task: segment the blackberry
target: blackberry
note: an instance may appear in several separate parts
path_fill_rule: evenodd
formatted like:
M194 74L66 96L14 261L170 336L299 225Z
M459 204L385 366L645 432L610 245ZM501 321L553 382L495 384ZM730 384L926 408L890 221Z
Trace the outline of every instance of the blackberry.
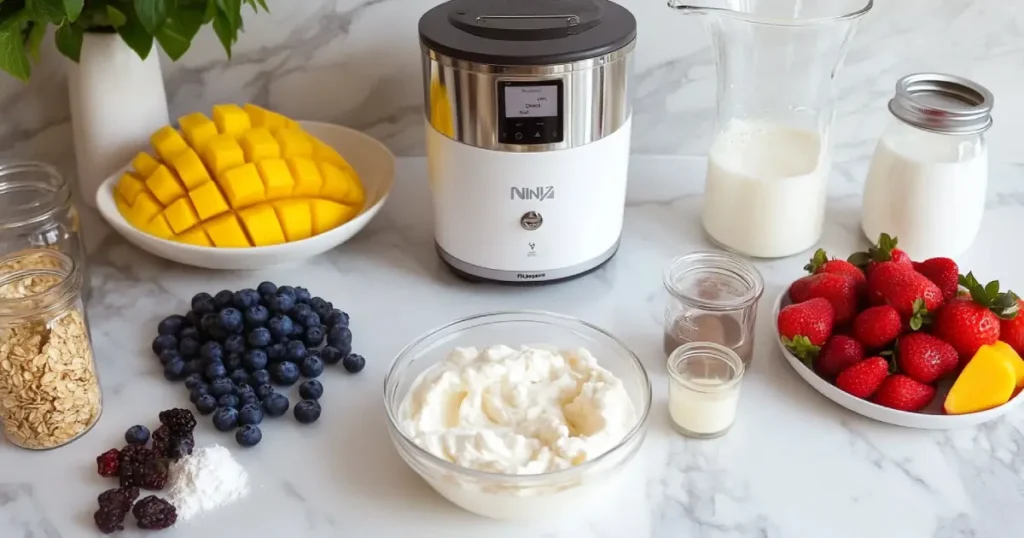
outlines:
M111 477L118 476L120 460L120 451L116 449L111 449L96 458L97 464L97 471L100 476L107 477Z
M340 326L334 326L329 329L327 336L328 345L336 348L346 354L351 352L352 336L352 332L348 327Z
M121 487L146 487L158 483L159 476L155 477L145 469L147 463L156 459L158 454L154 451L141 445L129 445L121 449L118 474Z
M235 437L239 445L245 447L250 447L254 446L260 442L262 438L262 433L258 426L252 425L245 425L237 430Z
M218 310L221 310L228 307L233 305L234 293L229 290L220 290L214 297L214 301Z
M152 432L152 451L156 454L161 455L165 455L171 439L171 432L167 426L161 426Z
M175 508L165 500L152 495L138 501L132 510L132 513L137 520L138 527L142 529L157 530L172 527L176 521L177 517Z
M194 448L194 439L190 436L186 437L178 437L172 438L164 454L170 459L177 460L188 455L191 455Z
M207 415L213 412L217 406L217 398L210 394L204 394L195 401L195 405L198 412L202 415Z
M257 292L262 296L271 295L276 294L278 287L273 283L268 281L264 281L259 284L257 288Z
M176 349L168 349L163 351L159 353L158 357L161 364L164 365L175 360L183 360L183 358L179 351L175 348Z
M278 417L284 414L289 409L289 401L287 397L279 393L272 393L263 399L262 405L267 416L274 417Z
M244 353L246 348L246 337L240 334L231 334L224 340L223 347L224 351L229 355L233 353L240 354Z
M138 492L138 488L122 488L109 490L99 495L98 500L99 508L94 514L94 521L101 532L108 534L124 529L123 524L125 518L131 509Z
M190 373L185 379L184 384L187 389L192 390L201 385L205 385L204 379L201 374L195 373Z
M247 404L240 409L238 416L238 421L240 425L253 425L260 424L263 419L263 412L259 405L255 404Z
M319 400L323 393L323 387L321 383L314 379L302 383L299 388L299 393L300 397L306 400Z
M163 335L172 335L177 336L185 321L185 317L180 315L171 315L160 321L158 325L158 334Z
M238 423L238 413L234 408L226 407L220 407L213 413L213 424L218 431L227 432L237 427Z
M327 364L336 364L342 360L346 356L337 349L329 345L320 350L320 356L323 362Z
M237 409L240 405L240 398L232 394L226 394L219 397L217 403L219 407Z
M228 378L236 385L248 384L247 383L249 379L249 375L247 371L241 367L230 372Z
M133 469L132 481L134 486L149 490L162 490L165 486L168 480L168 467L166 460L158 459L150 459L140 466Z
M300 375L299 369L295 363L287 361L273 364L270 370L272 378L276 383L285 386L289 386L295 383L298 379Z
M311 295L308 289L303 287L295 286L295 299L297 303L304 304L308 304L311 299Z
M195 428L197 424L196 420L192 412L186 409L174 408L159 413L159 421L164 425L174 434L191 434Z
M351 353L343 359L343 367L349 372L354 374L360 372L365 366L365 358L359 354Z
M158 355L163 351L177 348L178 344L178 340L175 336L168 334L161 334L154 339L151 347L154 354Z
M273 387L269 384L262 384L257 386L255 390L256 395L262 400L266 400L269 396L275 393Z
M98 496L98 503L101 505L108 504L120 501L127 501L129 508L139 496L139 489L135 487L127 487L125 488L115 488L105 491Z
M319 357L312 356L308 356L300 363L300 370L303 377L310 378L315 378L320 376L323 372L324 368L324 364Z
M294 406L294 415L297 421L303 424L310 424L317 421L321 414L321 406L317 401L311 400L303 400Z
M150 431L145 426L139 425L134 425L125 432L125 439L128 444L133 445L144 445L149 441L150 435Z

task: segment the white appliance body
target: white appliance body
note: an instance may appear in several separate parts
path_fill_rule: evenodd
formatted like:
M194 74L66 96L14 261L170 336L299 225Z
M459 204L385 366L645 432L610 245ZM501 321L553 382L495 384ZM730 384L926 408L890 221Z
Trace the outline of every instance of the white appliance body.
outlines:
M440 133L427 122L426 143L437 247L444 261L460 272L488 280L518 282L558 280L582 274L601 265L615 254L621 234L626 194L631 128L630 119L616 131L597 141L578 147L556 151L516 153L484 149L457 142Z

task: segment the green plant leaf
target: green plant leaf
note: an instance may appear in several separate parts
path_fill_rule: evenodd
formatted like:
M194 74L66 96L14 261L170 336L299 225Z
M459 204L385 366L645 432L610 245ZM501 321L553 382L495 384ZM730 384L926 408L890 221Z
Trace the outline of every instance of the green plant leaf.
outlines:
M132 9L129 13L125 13L125 22L116 28L118 33L129 47L133 49L144 61L147 58L152 49L154 39L152 35L148 33Z
M231 25L227 18L222 12L218 11L215 16L213 22L213 27L214 31L224 48L228 58L230 60L232 46L236 39L237 33L231 29Z
M204 25L210 23L214 18L217 12L217 7L216 0L206 0L205 10L204 14L203 23Z
M29 79L31 72L30 62L24 47L24 43L21 33L21 25L23 18L19 16L14 16L0 25L0 68L23 82Z
M63 0L64 10L66 11L67 19L72 22L76 21L80 15L84 7L84 0Z
M172 60L178 60L189 48L192 41L202 25L206 10L205 6L179 6L167 19L163 26L156 32L156 38L164 50Z
M28 49L28 53L31 59L37 61L39 60L40 45L45 35L48 24L41 22L36 22L31 24L28 36L25 42Z
M216 0L220 12L226 16L229 26L232 30L234 36L237 36L237 31L241 26L241 16L242 0Z
M127 16L122 12L116 8L110 5L106 5L107 17L110 23L110 24L116 28L123 26L127 23Z
M44 22L56 24L60 24L67 16L63 0L25 0L25 7L31 17L34 21Z
M142 24L150 34L155 34L167 20L168 16L168 6L166 0L134 0L134 7L137 15Z
M987 295L991 298L993 298L999 295L999 289L1000 285L998 280L996 280L988 283L985 287L985 291Z
M77 63L80 61L81 49L84 36L83 29L77 25L70 24L66 22L60 26L55 34L55 43L57 48L63 55Z

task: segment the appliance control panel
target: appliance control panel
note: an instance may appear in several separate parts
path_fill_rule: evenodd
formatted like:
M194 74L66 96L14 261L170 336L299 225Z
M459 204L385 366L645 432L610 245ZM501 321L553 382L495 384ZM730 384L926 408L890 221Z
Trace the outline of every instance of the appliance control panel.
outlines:
M560 80L548 80L544 81L498 81L499 142L504 144L527 145L561 143L564 139L564 82Z

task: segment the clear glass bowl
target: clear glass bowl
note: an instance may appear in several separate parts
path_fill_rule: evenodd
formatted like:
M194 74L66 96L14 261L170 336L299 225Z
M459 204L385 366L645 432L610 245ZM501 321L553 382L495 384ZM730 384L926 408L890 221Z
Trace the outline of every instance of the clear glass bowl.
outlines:
M566 517L567 513L584 510L612 486L643 443L652 397L650 381L638 357L623 343L605 331L575 318L546 312L514 311L481 314L453 322L417 338L398 354L386 376L384 397L390 435L397 451L407 464L440 494L455 504L471 512L494 519L532 521ZM621 379L636 409L637 422L620 443L604 454L570 469L534 475L512 475L487 472L465 468L435 456L415 444L401 429L398 417L400 407L413 382L427 368L443 360L452 348L474 346L480 348L500 344L516 347L522 345L553 346L563 349L585 348L591 351L601 365Z

